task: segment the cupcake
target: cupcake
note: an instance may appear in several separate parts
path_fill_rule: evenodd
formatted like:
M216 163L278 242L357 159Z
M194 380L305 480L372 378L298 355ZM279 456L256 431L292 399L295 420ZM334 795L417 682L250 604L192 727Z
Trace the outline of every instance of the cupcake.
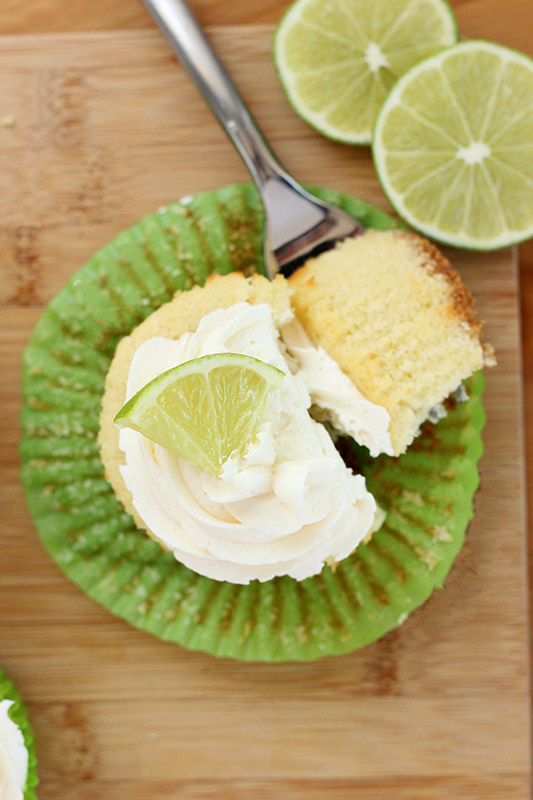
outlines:
M36 771L36 762L33 732L27 717L27 712L20 696L14 685L0 669L0 797L4 800L30 800L35 797L35 787L38 782Z
M463 540L478 480L476 464L481 452L483 378L478 371L466 382L467 401L446 400L447 415L435 426L423 423L420 435L401 457L393 456L407 445L392 436L395 408L375 401L346 369L339 371L348 382L327 399L323 383L304 379L310 361L322 376L339 369L340 358L305 320L305 299L293 302L290 285L281 278L272 283L250 277L260 259L262 220L258 198L253 188L236 186L202 195L144 220L95 256L50 304L25 354L25 406L23 414L22 475L30 507L44 544L62 569L92 597L135 625L171 641L220 656L269 661L312 658L346 652L372 641L405 620L443 581ZM322 416L347 433L335 443L351 470L340 462L323 427L317 446L338 465L334 489L341 493L327 499L339 510L350 508L347 540L337 549L332 540L319 552L328 535L326 527L307 538L310 565L300 572L296 562L306 551L289 540L300 535L288 526L287 548L266 559L248 554L244 561L256 567L282 563L283 569L235 579L225 568L243 567L230 541L210 541L193 518L194 547L167 535L147 512L151 499L135 505L134 476L112 420L130 390L139 385L154 353L143 353L144 366L131 377L136 354L155 337L171 340L173 347L185 333L193 340L203 319L241 304L254 315L260 307L282 338L282 357L305 389L308 419ZM317 189L317 193L347 209L370 228L394 228L393 220L355 199ZM205 485L189 473L179 489L183 498L194 484L198 495L205 495ZM199 287L210 274L234 272L243 273ZM162 458L146 452L140 456L148 470ZM387 514L383 525L375 532L377 506ZM311 489L306 524L312 526L314 495ZM422 419L418 416L409 429L412 436ZM293 282L292 296L298 296L297 276ZM269 517L269 507L262 506L260 517ZM325 495L316 493L317 509ZM440 400L449 389L441 385ZM156 475L153 486L163 486Z
M281 275L273 283L258 275L246 279L241 273L210 277L204 287L177 294L174 300L157 310L120 342L106 379L99 440L105 470L118 498L137 523L189 568L211 579L242 584L285 576L301 580L320 573L327 562L333 566L353 552L377 528L378 509L362 478L346 467L325 428L308 414L312 400L315 414L333 422L337 431L368 447L371 455L398 455L411 442L432 410L485 362L471 297L450 265L421 237L392 231L368 233L312 260L291 278L294 293ZM113 420L122 405L158 375L194 358L227 352L256 357L280 369L285 377L267 405L265 418L244 456L229 457L217 478L128 427L118 432ZM291 299L311 333L324 347L315 347L294 314ZM338 301L343 284L350 299L340 310ZM401 285L401 309L393 291Z

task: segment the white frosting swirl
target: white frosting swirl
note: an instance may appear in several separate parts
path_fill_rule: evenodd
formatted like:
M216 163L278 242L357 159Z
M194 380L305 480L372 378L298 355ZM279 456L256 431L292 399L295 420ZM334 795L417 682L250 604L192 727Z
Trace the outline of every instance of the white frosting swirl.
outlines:
M157 336L143 343L132 358L127 387L128 398L158 374L185 361L211 353L236 352L254 356L286 372L280 387L272 393L258 434L242 459L228 459L219 478L212 477L127 427L120 431L119 445L127 460L121 471L137 512L147 527L185 565L199 573L218 580L247 584L251 579L267 580L283 574L300 580L320 572L326 560L339 561L350 554L371 529L377 505L365 486L364 477L352 473L344 464L325 429L309 416L310 396L302 380L290 372L268 305L239 304L206 315L195 333L187 333L177 341Z
M6 699L0 702L0 800L23 800L27 778L28 764L28 754L23 735L17 724L10 718L8 712L14 701Z

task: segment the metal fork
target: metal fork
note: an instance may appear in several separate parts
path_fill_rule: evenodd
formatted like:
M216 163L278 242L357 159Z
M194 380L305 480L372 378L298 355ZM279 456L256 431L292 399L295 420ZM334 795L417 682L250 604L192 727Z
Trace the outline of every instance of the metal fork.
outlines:
M365 227L344 210L318 199L303 188L282 166L272 151L237 90L204 36L199 26L184 0L141 0L168 40L177 56L196 84L243 159L260 193L265 211L264 258L267 275L271 279L280 271L287 276L307 258L332 247L341 239L363 233Z

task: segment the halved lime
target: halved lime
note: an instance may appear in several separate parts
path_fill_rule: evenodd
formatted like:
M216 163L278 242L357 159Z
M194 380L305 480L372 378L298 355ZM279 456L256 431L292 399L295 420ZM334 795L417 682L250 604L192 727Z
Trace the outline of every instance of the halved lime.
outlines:
M126 402L114 419L117 426L131 428L208 473L219 475L226 460L233 454L241 457L260 426L270 394L282 381L284 374L281 370L256 358L236 353L220 353L205 356L188 361L157 376Z
M283 87L292 106L301 117L326 136L346 143L369 144L376 115L386 95L399 76L422 59L457 41L457 26L452 12L445 0L328 0L297 0L281 19L274 39L274 60Z
M454 246L488 250L506 246L533 236L533 60L522 54L496 44L475 40L460 43L418 64L399 80L384 103L376 124L373 143L373 152L376 169L384 190L395 209L408 223L430 237Z

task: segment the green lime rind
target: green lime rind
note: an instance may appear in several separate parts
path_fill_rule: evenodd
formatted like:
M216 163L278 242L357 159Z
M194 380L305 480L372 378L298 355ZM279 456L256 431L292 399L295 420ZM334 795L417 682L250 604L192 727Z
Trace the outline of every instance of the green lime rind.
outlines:
M25 745L28 752L28 770L26 784L24 792L24 800L37 800L35 788L39 782L37 771L37 762L34 732L29 721L27 709L18 690L8 676L0 669L0 701L8 699L13 701L14 704L10 707L8 714L12 721L16 723L22 733Z
M239 353L226 352L209 354L184 362L162 373L151 380L126 402L114 417L114 423L120 427L129 427L203 470L216 476L221 474L224 462L233 454L242 455L257 432L264 416L266 405L272 391L280 385L285 375L283 371L272 365L253 357ZM237 385L241 402L234 396ZM202 391L197 384L199 378L202 382ZM191 377L195 387L191 392Z
M339 565L301 583L285 578L242 586L213 581L188 570L135 527L104 478L97 442L100 406L105 376L117 342L176 291L203 282L210 272L263 270L261 255L262 211L254 188L236 185L196 196L188 205L174 204L164 212L147 217L95 255L51 302L36 328L24 356L24 406L22 414L21 475L28 503L44 546L63 571L91 597L138 628L191 649L249 661L309 660L328 655L345 653L372 642L403 621L443 581L461 545L472 510L472 499L478 481L476 463L482 451L481 434L484 419L481 401L483 378L477 375L469 382L470 400L454 409L435 427L428 427L407 454L395 460L385 457L364 464L370 487L389 514L385 525L373 540ZM314 189L314 193L347 209L369 227L385 229L399 225L387 215L361 201L333 191Z

